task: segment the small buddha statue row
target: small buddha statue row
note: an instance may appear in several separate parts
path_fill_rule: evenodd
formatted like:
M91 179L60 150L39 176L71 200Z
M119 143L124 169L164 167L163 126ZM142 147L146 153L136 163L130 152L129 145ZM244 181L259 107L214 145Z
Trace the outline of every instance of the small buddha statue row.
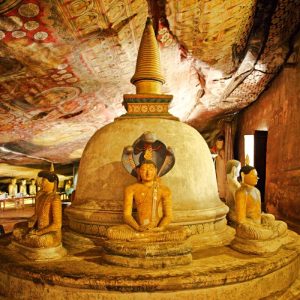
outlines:
M35 179L31 179L31 183L29 186L29 194L28 192L26 179L22 179L20 184L19 187L18 187L16 178L12 178L11 181L11 182L8 186L8 193L9 197L23 196L32 195L36 195L37 191L36 181Z

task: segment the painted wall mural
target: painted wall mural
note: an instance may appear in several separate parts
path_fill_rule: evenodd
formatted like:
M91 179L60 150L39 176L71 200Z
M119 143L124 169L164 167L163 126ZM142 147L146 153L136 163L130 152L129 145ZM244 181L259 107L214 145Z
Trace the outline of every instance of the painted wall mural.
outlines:
M35 156L59 162L67 163L80 158L84 145L95 131L123 112L121 98L113 100L108 91L119 88L122 96L122 83L126 82L129 87L130 73L133 73L137 47L147 13L147 3L138 0L133 4L122 1L77 0L73 1L44 1L26 0L24 1L1 1L0 6L0 143L9 150L16 151L12 144L23 145L25 140L33 145L29 152ZM114 89L112 81L121 82ZM17 150L22 153L22 146ZM112 72L107 72L108 67ZM12 158L16 159L12 152ZM27 158L24 162L29 163Z
M139 0L43 0L2 0L0 4L0 146L5 148L7 152L0 151L0 162L36 163L33 159L22 157L22 149L26 143L32 145L28 151L34 156L61 163L70 163L79 158L87 141L95 131L125 112L122 104L123 94L136 92L129 80L134 73L136 58L141 36L147 15L152 16L161 50L162 63L166 81L163 91L174 95L171 112L200 131L213 131L211 119L233 114L256 99L287 58L300 18L296 0L281 0L275 1L251 0L210 1L202 0L169 1ZM20 154L8 153L16 147Z

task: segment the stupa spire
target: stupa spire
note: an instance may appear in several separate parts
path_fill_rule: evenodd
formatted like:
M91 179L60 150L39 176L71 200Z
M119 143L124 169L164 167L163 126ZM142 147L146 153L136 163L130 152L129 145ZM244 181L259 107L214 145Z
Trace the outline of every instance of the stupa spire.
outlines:
M126 94L123 96L124 100L123 104L127 112L127 113L119 118L153 118L151 117L179 120L168 112L168 108L173 96L171 95L166 95L161 93L161 86L165 81L161 71L160 56L158 44L155 35L151 19L147 18L139 49L135 73L130 82L136 86L136 94Z
M130 82L136 86L136 94L161 94L161 86L165 81L161 71L160 55L159 50L158 44L156 39L151 18L148 17L146 23L144 31L142 37L139 49L138 54L135 73Z

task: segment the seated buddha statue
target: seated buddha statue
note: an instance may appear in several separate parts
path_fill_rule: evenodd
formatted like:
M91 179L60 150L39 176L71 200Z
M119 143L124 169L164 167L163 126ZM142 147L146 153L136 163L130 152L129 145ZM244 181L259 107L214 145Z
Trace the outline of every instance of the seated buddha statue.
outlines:
M36 181L35 179L31 179L31 184L29 186L29 195L36 195L37 192Z
M159 174L165 174L174 166L174 156L171 148L166 148L162 142L158 141L153 133L149 132L145 132L135 143L132 148L131 146L125 148L123 154L123 163L130 174L136 177L139 181L125 188L124 198L123 217L125 225L111 227L108 231L108 237L112 239L124 239L147 238L153 240L162 240L169 235L168 239L181 239L182 235L186 235L184 230L176 228L167 228L172 219L172 209L171 192L168 187L162 184L160 179ZM127 165L128 161L137 163L131 165L132 169ZM160 164L160 170L156 164ZM133 215L136 210L136 217Z
M17 196L18 191L18 187L16 183L17 182L16 178L12 178L11 181L11 182L8 187L8 193L10 197L13 197Z
M281 221L276 221L273 215L269 214L265 214L261 212L261 200L260 191L254 186L257 184L258 178L257 172L255 168L246 164L240 169L241 184L240 188L238 188L235 194L235 213L234 220L236 228L236 237L233 241L231 246L234 248L243 252L258 254L264 254L268 252L273 252L279 249L281 245L288 242L286 238L287 230L287 224Z
M157 179L157 166L150 160L145 160L140 167L139 170L141 181L127 187L125 191L124 208L124 222L136 230L141 232L149 230L158 229L162 230L170 223L172 218L171 195L169 188L163 185L160 185ZM137 210L137 221L133 218L132 213L133 202L135 203ZM158 208L161 207L164 213L160 218Z
M183 243L187 238L189 234L184 227L174 226L168 226L172 220L172 209L171 190L160 181L159 174L165 174L171 169L174 164L174 156L171 148L166 148L164 144L156 140L155 135L147 131L135 144L124 149L122 160L127 171L137 177L138 181L126 187L124 194L123 220L125 224L110 227L107 232L108 242L105 243L104 248L107 253L104 257L106 261L111 263L133 267L153 267L153 265L160 265L167 264L172 265L190 263L191 259L190 248ZM165 257L169 255L173 256L168 259ZM110 255L109 253L117 254L117 256ZM138 166L133 162L139 162ZM143 257L148 259L143 261ZM163 258L157 258L161 255Z
M19 189L19 193L23 196L27 196L28 194L27 195L27 190L26 179L22 179L21 182L20 188Z
M13 233L14 240L19 244L32 248L43 248L56 247L61 245L62 207L60 198L56 193L58 182L58 177L54 172L48 171L40 171L38 175L41 186L41 188L36 197L35 208L35 212L28 222L23 222L16 224Z

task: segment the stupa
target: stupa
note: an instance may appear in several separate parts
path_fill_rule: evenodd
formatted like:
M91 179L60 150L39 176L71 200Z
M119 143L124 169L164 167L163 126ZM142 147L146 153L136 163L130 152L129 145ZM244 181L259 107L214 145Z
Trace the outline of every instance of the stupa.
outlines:
M122 224L123 194L125 187L135 181L123 168L120 159L124 146L131 144L139 136L146 131L155 132L160 139L173 148L177 158L176 163L173 169L164 180L165 184L173 191L173 225L185 225L192 231L191 241L193 245L193 250L210 246L227 245L233 238L234 230L227 225L226 218L228 207L219 199L213 162L206 142L196 130L180 121L168 112L168 106L172 99L172 95L165 95L161 93L161 87L165 80L161 71L159 51L151 20L147 19L138 55L135 74L130 81L136 86L136 94L124 95L124 103L127 113L106 126L98 130L87 144L82 156L79 169L76 196L70 207L66 210L69 220L69 225L73 230L82 234L106 238L107 228L114 225Z

